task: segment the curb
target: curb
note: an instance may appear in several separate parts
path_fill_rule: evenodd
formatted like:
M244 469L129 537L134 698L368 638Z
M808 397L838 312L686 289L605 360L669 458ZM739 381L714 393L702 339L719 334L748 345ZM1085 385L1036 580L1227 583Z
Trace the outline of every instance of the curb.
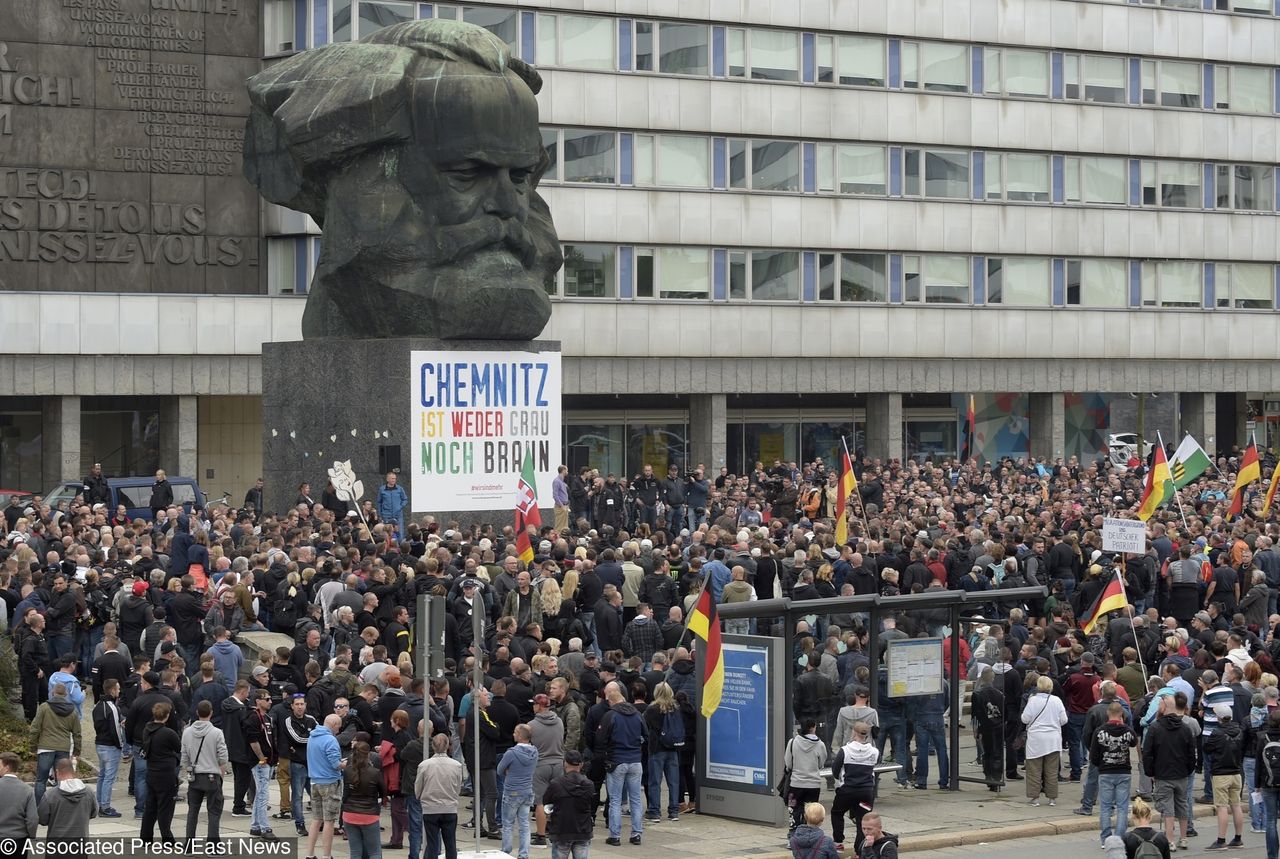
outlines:
M1075 816L1015 824L996 828L972 829L951 833L939 833L905 837L900 840L899 853L930 851L948 847L971 846L1008 840L1079 833L1097 829L1099 824L1096 812L1088 817ZM785 852L751 854L750 859L792 859L793 853ZM1215 812L1213 806L1197 804L1195 816L1199 818L1213 817ZM846 852L852 857L852 851L850 847Z

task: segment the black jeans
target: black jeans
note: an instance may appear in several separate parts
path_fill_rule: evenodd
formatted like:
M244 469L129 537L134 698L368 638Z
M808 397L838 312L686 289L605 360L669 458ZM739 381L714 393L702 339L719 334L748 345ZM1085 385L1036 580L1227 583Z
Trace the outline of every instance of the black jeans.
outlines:
M201 804L206 802L209 819L207 841L216 843L219 839L220 818L223 808L223 779L221 775L211 776L202 774L194 778L189 786L187 795L188 813L186 828L186 837L188 844L194 841L199 820Z
M791 788L788 797L788 804L791 810L792 818L792 829L804 824L804 808L807 803L820 801L820 788Z
M853 856L860 853L863 837L861 829L861 821L866 812L873 807L875 796L875 789L847 790L836 790L831 815L833 838L837 844L844 843L845 814L849 814L853 819L855 831L855 842Z
M252 774L253 764L232 762L233 778L233 812L242 812L250 810L245 801L251 803L256 795L256 789Z
M457 814L423 814L423 849L425 859L437 859L439 852L439 844L442 840L446 859L457 859L456 833L457 823Z
M147 793L141 825L140 836L144 841L153 841L155 824L159 824L161 838L165 841L173 841L172 825L178 788L177 773L173 772L158 777L146 779Z

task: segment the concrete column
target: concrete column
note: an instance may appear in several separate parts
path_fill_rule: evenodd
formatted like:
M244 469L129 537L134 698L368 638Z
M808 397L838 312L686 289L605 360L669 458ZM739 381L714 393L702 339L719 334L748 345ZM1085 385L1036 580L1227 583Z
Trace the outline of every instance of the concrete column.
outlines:
M700 463L704 464L709 478L718 473L719 468L725 465L727 454L727 397L723 394L690 395L690 467Z
M1180 393L1182 432L1191 434L1210 455L1214 455L1218 447L1217 430L1217 394L1213 392ZM1177 440L1169 440L1176 444L1181 441L1181 433Z
M866 440L868 455L886 460L904 458L903 427L903 402L901 393L878 393L867 395L866 418Z
M197 473L198 429L198 396L173 396L164 399L160 412L160 467L169 474L200 478Z
M1050 463L1065 456L1065 408L1063 395L1059 393L1034 393L1030 394L1029 408L1030 456L1037 458L1042 457Z
M48 396L43 398L42 421L44 486L39 488L44 490L59 482L77 480L83 477L81 465L81 401L79 396Z

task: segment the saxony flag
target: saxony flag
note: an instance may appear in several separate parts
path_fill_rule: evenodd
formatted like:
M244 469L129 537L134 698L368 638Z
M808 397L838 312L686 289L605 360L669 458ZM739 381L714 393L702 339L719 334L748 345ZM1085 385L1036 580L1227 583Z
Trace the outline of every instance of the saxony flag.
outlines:
M1153 466L1147 477L1146 486L1137 518L1145 522L1152 516L1156 509L1162 505L1172 497L1173 489L1173 483L1163 448L1159 444L1155 448L1155 456Z
M528 532L528 526L541 526L540 514L537 503L536 481L531 450L526 453L517 487L514 516L515 541L519 556L526 565L534 560L534 553Z
M1227 513L1227 519L1229 520L1240 515L1243 509L1244 501L1244 491L1248 485L1261 479L1260 466L1255 442L1252 439L1241 461L1240 468L1236 476L1235 486L1230 506Z
M1192 482L1211 467L1211 461L1203 449L1190 434L1187 434L1174 452L1170 466L1172 479L1175 487L1180 489Z
M705 653L701 692L701 712L705 718L710 718L720 704L724 682L724 670L721 646L721 634L715 605L709 588L704 588L690 617L687 630L705 642Z
M1079 620L1080 627L1087 635L1093 633L1097 625L1099 618L1112 611L1126 609L1127 602L1118 570L1112 577L1098 597Z

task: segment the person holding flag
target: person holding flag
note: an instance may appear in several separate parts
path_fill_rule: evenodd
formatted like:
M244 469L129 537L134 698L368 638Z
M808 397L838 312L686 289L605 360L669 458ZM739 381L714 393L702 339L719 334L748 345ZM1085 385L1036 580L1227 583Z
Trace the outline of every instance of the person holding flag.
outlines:
M1231 501L1226 517L1228 521L1239 517L1243 510L1245 502L1245 490L1250 484L1260 481L1261 473L1256 444L1252 437L1241 461L1240 469L1237 473Z
M1113 611L1122 611L1127 608L1128 602L1120 574L1117 569L1111 575L1110 579L1094 601L1081 615L1079 619L1079 625L1086 635L1092 635L1097 629L1100 618Z
M537 493L532 451L526 453L517 485L514 515L514 530L516 547L521 560L526 566L534 561L534 553L529 531L531 526L535 530L541 526L541 520L537 502Z

